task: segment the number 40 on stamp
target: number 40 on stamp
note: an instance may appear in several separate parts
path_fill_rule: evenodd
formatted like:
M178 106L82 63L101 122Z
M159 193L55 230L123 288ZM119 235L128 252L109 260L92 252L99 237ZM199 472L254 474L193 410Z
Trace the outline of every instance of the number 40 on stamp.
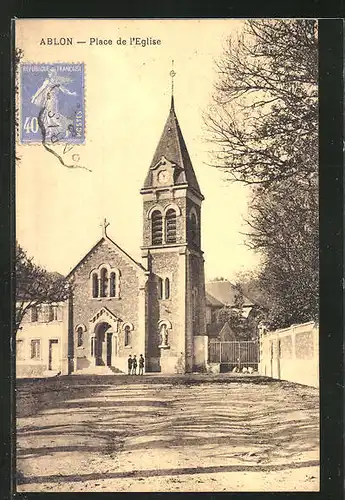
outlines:
M42 64L30 63L21 63L20 84L21 102L20 125L20 140L21 144L43 143L52 144L56 143L83 144L85 140L85 114L84 91L84 63L46 63Z

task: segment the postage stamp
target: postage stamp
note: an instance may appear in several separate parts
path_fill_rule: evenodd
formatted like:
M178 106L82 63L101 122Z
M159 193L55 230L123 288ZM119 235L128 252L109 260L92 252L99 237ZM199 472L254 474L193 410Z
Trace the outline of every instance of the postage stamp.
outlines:
M20 88L21 94L20 139L21 144L32 144L36 143L51 144L59 143L78 144L85 144L85 134L84 63L22 63L21 68Z

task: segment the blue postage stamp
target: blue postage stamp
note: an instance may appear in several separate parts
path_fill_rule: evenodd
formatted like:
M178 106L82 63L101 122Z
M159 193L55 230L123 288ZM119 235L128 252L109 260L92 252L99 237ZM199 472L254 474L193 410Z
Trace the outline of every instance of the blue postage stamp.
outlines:
M32 144L36 143L51 144L57 143L80 144L85 143L85 114L84 91L84 63L22 63L21 68L21 77L20 81L21 87L20 140L22 144Z

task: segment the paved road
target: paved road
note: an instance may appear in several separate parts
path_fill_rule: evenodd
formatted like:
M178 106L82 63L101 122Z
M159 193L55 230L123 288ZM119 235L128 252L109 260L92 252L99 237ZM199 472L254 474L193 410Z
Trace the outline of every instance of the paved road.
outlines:
M75 377L29 383L22 381L18 384L18 491L318 491L318 394L316 389L276 381L270 382L261 379L213 378L209 383L206 378L179 378L175 379L116 377L84 378L77 381Z

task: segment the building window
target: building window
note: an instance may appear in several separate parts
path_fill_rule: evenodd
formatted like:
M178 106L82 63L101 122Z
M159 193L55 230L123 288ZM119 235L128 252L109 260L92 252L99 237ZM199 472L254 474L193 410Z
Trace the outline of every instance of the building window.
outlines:
M114 297L119 298L120 292L120 270L112 268L106 264L101 264L98 269L93 271L91 275L91 292L92 298L97 298Z
M19 338L16 342L16 356L17 360L24 360L25 358L24 344L24 340L20 339Z
M162 278L159 277L158 280L158 295L159 299L162 299L163 297L163 282Z
M40 340L38 339L36 340L31 340L31 359L40 359Z
M38 310L37 306L32 306L30 310L31 312L31 322L37 322L38 320Z
M77 332L77 347L81 347L83 346L84 338L84 332L82 327L78 327Z
M99 296L99 284L98 275L97 273L93 273L92 278L92 295L95 299L96 298Z
M91 347L90 345L91 356L94 357L95 355L95 337L92 337L91 340Z
M132 336L132 332L134 328L133 324L131 323L126 323L124 324L123 324L122 328L124 332L124 345L125 347L129 347L131 346Z
M55 321L59 321L60 319L59 310L58 312L59 306L55 305L54 305L52 307L52 320Z
M165 284L164 289L165 287L164 293L165 291L164 295L165 299L169 299L170 297L170 282L169 278L165 278Z
M152 245L161 245L163 241L163 232L162 219L162 215L160 211L156 210L152 213L151 219L152 229Z
M38 319L40 322L47 323L53 320L53 309L51 305L49 304L41 304L39 308L38 315Z
M110 275L110 297L115 297L116 295L116 276L115 272L111 272Z
M108 278L108 274L107 269L103 268L101 269L100 278L100 295L101 297L105 297L107 296Z
M131 337L130 326L127 325L125 328L124 333L124 342L125 346L130 346L131 344Z
M175 210L171 209L169 209L166 214L166 243L176 243L176 214Z
M158 297L161 301L163 299L165 300L170 299L171 293L171 288L170 279L167 277L164 278L158 277Z

